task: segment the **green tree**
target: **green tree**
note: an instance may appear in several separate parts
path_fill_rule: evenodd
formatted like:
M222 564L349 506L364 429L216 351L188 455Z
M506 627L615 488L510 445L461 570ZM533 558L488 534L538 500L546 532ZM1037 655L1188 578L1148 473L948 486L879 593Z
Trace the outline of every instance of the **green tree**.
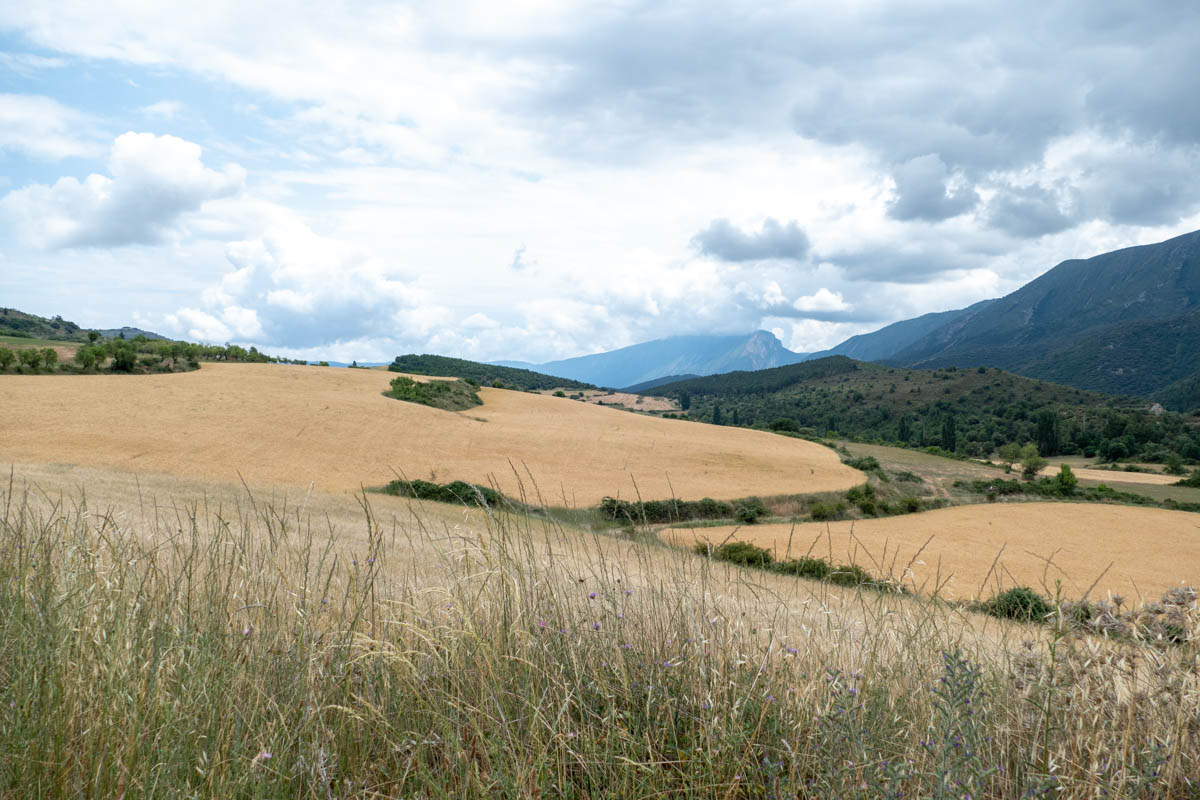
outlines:
M723 425L723 419L721 410L719 405L714 405L712 419L712 424L717 425Z
M1164 473L1171 475L1182 475L1186 474L1183 461L1179 453L1171 452L1166 457L1164 465Z
M680 409L686 411L690 409L691 401L690 393L686 391L682 391L679 397Z
M54 371L58 362L58 352L52 348L44 348L42 351L42 358L44 366L48 371Z
M1058 415L1053 411L1047 409L1038 413L1036 420L1036 428L1035 441L1041 454L1045 456L1055 456L1059 451Z
M14 351L5 347L0 347L0 371L7 371L17 359L17 357Z
M79 348L75 354L74 359L84 371L91 371L97 368L98 364L105 358L105 352L103 348L95 345L88 345Z
M97 342L101 335L96 331L88 331L87 335L89 343L94 344Z
M133 372L136 366L137 354L132 344L122 341L119 345L113 348L112 355L112 368L114 371L130 373Z
M1069 495L1074 493L1078 485L1078 480L1070 466L1064 463L1060 466L1060 473L1056 476L1056 480L1063 493Z
M998 457L1006 466L1006 472L1011 472L1013 464L1021 459L1022 449L1020 445L1011 442L1000 446L998 449Z
M1021 449L1021 456L1020 461L1022 465L1023 474L1026 479L1033 479L1043 467L1048 463L1046 459L1040 456L1036 444L1032 443L1025 444Z
M32 372L38 372L42 362L43 354L41 350L34 348L19 350L19 358L21 363L22 369Z
M947 414L943 417L942 428L942 448L953 453L956 449L957 441L956 421L953 414Z
M911 438L912 434L908 416L906 415L900 417L898 428L898 440L907 444Z

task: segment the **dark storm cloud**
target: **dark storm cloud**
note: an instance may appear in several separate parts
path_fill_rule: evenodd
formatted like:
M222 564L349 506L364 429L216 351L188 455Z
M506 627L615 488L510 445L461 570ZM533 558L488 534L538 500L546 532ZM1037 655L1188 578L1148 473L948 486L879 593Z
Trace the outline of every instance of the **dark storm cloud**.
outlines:
M759 232L746 232L735 226L728 219L716 219L693 237L692 244L701 254L729 262L740 262L771 259L784 260L803 260L809 251L809 238L794 220L783 224L774 219L767 219Z
M846 279L857 282L887 282L913 284L927 283L946 273L983 267L993 257L1004 249L1000 238L993 234L978 234L953 238L945 237L931 227L914 227L904 238L885 242L870 241L855 249L814 254L814 260L835 265Z
M1038 185L1014 188L998 192L988 206L987 219L991 226L1022 238L1032 238L1064 230L1076 224L1074 220L1062 211L1056 194Z
M942 159L933 153L912 159L897 167L894 172L897 188L897 196L890 205L889 212L895 219L906 220L918 219L929 220L940 220L960 215L970 210L976 205L978 198L974 191L965 187L952 191L947 187L950 176Z

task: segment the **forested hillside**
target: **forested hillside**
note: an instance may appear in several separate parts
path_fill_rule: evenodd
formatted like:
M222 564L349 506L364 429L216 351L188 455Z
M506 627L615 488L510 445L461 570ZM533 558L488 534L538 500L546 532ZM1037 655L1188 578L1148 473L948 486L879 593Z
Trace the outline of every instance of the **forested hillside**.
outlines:
M454 377L472 380L481 385L496 385L527 390L539 390L557 388L588 389L596 387L590 384L520 368L503 366L429 354L398 355L388 367L389 371L431 376Z
M644 393L677 398L690 418L721 424L760 427L790 432L835 433L847 437L942 449L962 455L987 456L1006 443L1036 442L1043 455L1083 454L1113 461L1136 458L1164 463L1174 454L1184 461L1200 460L1200 420L1174 413L1153 414L1148 401L1110 396L1002 372L993 368L910 370L833 357L770 370L730 373L660 386Z

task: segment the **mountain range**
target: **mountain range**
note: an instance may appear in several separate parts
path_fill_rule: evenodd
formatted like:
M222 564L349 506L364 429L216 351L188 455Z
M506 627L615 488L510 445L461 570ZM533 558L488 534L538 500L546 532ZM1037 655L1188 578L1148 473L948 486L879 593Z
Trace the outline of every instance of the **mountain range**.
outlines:
M787 349L771 332L760 331L740 336L675 336L603 353L539 364L498 362L604 386L634 388L641 391L672 380L742 370L767 369L835 355L911 368L990 366L1032 377L1105 393L1153 397L1169 408L1184 410L1200 405L1200 234L1200 230L1155 244L1127 248L1089 258L1064 261L1005 297L982 301L964 309L928 314L850 338L829 350L802 354Z
M896 365L921 368L985 364L1026 375L1108 393L1149 395L1200 373L1200 235L1198 231L1155 244L1123 249L1086 259L1063 262L1011 294L953 319L883 360Z
M756 370L796 363L808 359L808 355L790 351L769 331L757 331L748 335L726 336L676 336L638 344L612 351L538 364L515 361L500 361L497 365L533 370L537 372L609 387L628 387L669 376L708 375L739 370Z

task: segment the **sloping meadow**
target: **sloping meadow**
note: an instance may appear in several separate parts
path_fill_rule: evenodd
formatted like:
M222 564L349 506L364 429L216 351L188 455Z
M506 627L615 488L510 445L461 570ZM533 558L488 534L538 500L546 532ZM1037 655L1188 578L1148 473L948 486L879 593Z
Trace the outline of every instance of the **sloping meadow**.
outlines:
M91 494L43 469L29 480L17 472L0 497L0 795L272 797L603 797L1072 797L1195 796L1200 757L1194 617L1188 640L1173 647L1075 637L1057 626L1029 628L957 612L937 604L738 569L646 541L588 535L530 518L381 497L367 499L284 491L268 496L229 486L157 483L112 478Z

